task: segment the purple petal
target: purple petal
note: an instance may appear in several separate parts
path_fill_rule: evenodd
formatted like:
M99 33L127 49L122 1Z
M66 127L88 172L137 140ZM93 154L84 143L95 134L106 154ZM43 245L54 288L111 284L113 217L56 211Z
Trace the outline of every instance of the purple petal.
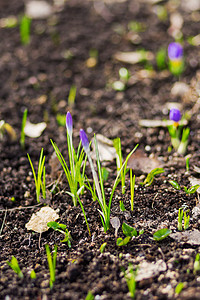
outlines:
M84 130L82 129L80 129L80 137L82 144L83 147L85 151L88 151L89 149L89 143L88 138Z
M66 117L66 127L69 134L72 134L73 124L72 117L69 111L68 110Z
M181 118L181 114L179 109L173 108L170 110L169 118L171 118L169 119L175 122L179 122Z
M182 59L183 55L183 46L182 48L181 44L174 42L172 43L170 43L168 47L168 55L170 60L173 60Z

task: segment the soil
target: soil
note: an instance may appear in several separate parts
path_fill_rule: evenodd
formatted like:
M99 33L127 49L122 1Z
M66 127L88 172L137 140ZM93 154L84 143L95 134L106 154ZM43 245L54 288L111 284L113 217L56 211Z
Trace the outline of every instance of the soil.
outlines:
M190 223L189 230L200 230L199 220L192 213L193 208L198 206L198 193L187 195L182 186L191 186L189 179L190 175L199 176L193 169L194 165L199 166L200 121L198 95L198 70L200 70L200 55L199 48L189 43L188 38L199 34L200 10L187 10L183 4L187 1L151 1L139 0L109 1L67 0L60 8L54 6L54 13L48 18L31 20L31 39L29 45L22 45L20 41L19 26L11 28L1 28L0 61L0 119L11 125L17 133L17 139L13 142L6 133L0 143L0 299L85 299L89 291L93 294L94 299L109 300L131 299L124 273L130 263L139 273L143 262L149 263L143 273L148 273L149 268L159 262L165 267L158 270L157 266L152 275L138 279L136 285L135 299L200 299L199 274L194 272L194 261L200 247L198 242L178 241L169 236L161 241L154 241L153 234L156 230L168 227L173 233L177 232L178 209L185 205L190 211ZM85 190L81 198L91 232L90 237L80 205L74 207L71 198L67 193L68 184L63 173L57 190L50 199L37 204L34 180L27 156L28 152L36 167L42 147L45 153L46 179L48 186L54 182L50 160L54 151L49 139L55 141L66 159L68 155L66 133L65 127L58 125L56 118L57 114L66 114L69 110L73 118L73 138L75 149L79 143L79 129L84 128L90 140L96 132L112 139L120 136L124 158L137 144L149 159L158 158L166 172L156 176L152 184L147 187L139 185L146 176L141 167L136 174L136 182L134 202L134 211L130 209L130 194L129 175L126 176L126 192L122 195L120 183L115 192L111 208L111 218L118 217L121 224L116 238L113 226L105 233L100 219L98 202L94 202L89 191ZM166 127L141 127L138 122L142 119L160 120L168 118L168 109L171 102L180 104L182 113L191 112L189 142L186 155L190 155L190 171L186 172L185 157L169 150L170 138ZM179 14L184 22L181 29L185 60L185 71L177 78L166 70L159 70L156 64L155 53L162 48L167 48L168 44L173 41L170 19L173 14ZM33 214L46 204L55 210L59 210L59 223L66 225L72 237L70 249L66 243L59 242L63 239L63 234L51 229L41 234L26 229L25 225ZM46 122L47 126L43 133L37 138L26 137L24 151L20 145L20 138L22 117L25 108L28 108L28 120L33 123ZM150 61L134 64L120 62L114 57L117 52L133 52L142 49L150 51L155 55ZM12 15L19 19L24 13L25 3L20 0L0 1L0 20ZM58 245L56 268L56 278L53 288L49 288L49 271L45 247L47 243L52 251ZM121 228L124 221L138 231L144 230L143 234L131 239L126 246L117 246L117 237L125 238ZM124 91L117 91L112 88L112 83L119 79L118 70L122 67L128 68L131 76ZM115 161L103 163L110 170L108 179L104 185L108 197L117 174ZM188 95L172 94L172 88L177 81L186 83L189 90ZM21 280L6 263L16 256L24 276ZM74 107L68 104L68 95L72 85L78 87ZM142 23L142 30L133 34L129 29L131 21ZM168 14L165 19L158 18L156 11L160 8L164 8ZM176 180L181 186L181 190L176 190L168 183L169 179ZM180 294L174 292L179 282L185 284ZM90 58L92 48L98 51L98 58ZM36 279L30 279L31 269L35 269ZM86 174L91 178L90 167L86 164ZM104 252L99 251L102 243L107 243ZM124 203L125 211L120 210L120 200Z

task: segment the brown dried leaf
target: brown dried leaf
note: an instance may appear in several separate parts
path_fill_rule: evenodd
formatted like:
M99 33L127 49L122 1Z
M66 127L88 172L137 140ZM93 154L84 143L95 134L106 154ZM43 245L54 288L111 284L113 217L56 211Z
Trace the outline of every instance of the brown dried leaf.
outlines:
M59 216L56 211L51 208L47 206L42 208L37 212L32 215L30 220L29 221L25 226L27 229L28 230L32 230L36 232L41 233L46 231L50 228L47 225L48 222L55 221L59 218Z
M99 153L100 161L111 161L115 159L116 157L116 151L113 145L113 141L104 136L100 134L97 134L96 137L98 148ZM92 145L93 151L92 149L91 155L93 159L96 159L96 153L94 143L94 137L92 140Z
M156 262L150 262L144 261L139 264L139 268L137 272L136 279L136 281L140 281L143 280L157 276L160 272L163 272L167 270L167 268L166 263L162 260L161 259Z
M181 243L187 243L191 245L200 245L200 231L195 229L193 230L191 230L182 232L178 232L170 234L170 237L176 240Z

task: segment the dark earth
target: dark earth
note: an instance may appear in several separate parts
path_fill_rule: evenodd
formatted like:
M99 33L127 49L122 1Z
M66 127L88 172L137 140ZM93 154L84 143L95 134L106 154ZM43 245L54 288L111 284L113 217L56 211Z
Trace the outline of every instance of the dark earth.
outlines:
M194 271L195 258L200 249L200 238L177 240L172 236L177 230L178 209L183 206L189 209L190 221L188 233L199 232L200 226L198 205L199 200L197 191L190 195L185 193L183 187L191 187L190 177L195 177L198 182L199 175L194 167L200 167L200 116L199 112L200 102L200 59L199 40L192 44L190 39L199 34L200 24L200 10L199 1L96 0L71 0L58 2L48 1L53 7L53 13L45 18L31 20L30 44L22 45L19 32L19 21L25 10L26 1L18 0L0 0L0 82L0 119L11 125L18 137L13 141L6 131L0 142L0 298L8 300L13 299L85 299L89 292L94 296L88 299L104 300L115 299L131 299L124 273L130 264L137 270L135 299L200 299L200 277L198 271ZM139 159L139 165L135 171L136 179L134 210L130 210L130 193L129 172L126 176L126 192L122 195L120 183L115 192L111 209L111 218L118 217L121 224L116 238L113 226L104 233L98 209L98 202L94 202L89 191L85 190L81 197L91 232L90 237L80 205L74 207L70 196L65 192L70 189L63 173L55 194L38 204L36 200L35 185L27 155L28 152L35 167L37 165L41 149L44 148L47 185L49 189L58 177L54 178L52 169L51 158L54 151L49 139L56 142L64 157L68 160L66 132L65 126L60 126L56 118L58 114L65 115L69 110L73 118L73 138L75 150L79 143L79 129L84 128L90 140L96 132L110 139L121 138L123 158L139 143L135 159ZM175 102L180 107L182 114L187 113L190 131L189 142L185 155L189 155L189 171L186 171L186 158L170 149L170 137L166 127L141 127L139 121L144 119L157 120L168 119L169 107ZM60 242L63 238L63 234L51 229L41 234L26 229L25 225L36 212L45 205L59 211L59 223L66 225L71 234L71 248L65 243ZM162 48L167 49L169 43L179 38L184 48L185 71L177 78L166 69L160 70L156 63L156 53ZM26 137L24 150L19 146L22 118L25 108L28 108L28 120L33 123L46 122L47 126L43 133L37 138ZM165 172L156 176L152 184L147 187L139 185L147 175L144 169L146 153L147 165L156 158ZM51 290L49 286L49 271L45 247L47 243L53 252L54 245L58 245L56 269L56 280ZM150 52L150 58L134 64L117 60L116 52L134 52L142 49ZM144 233L130 240L126 246L116 246L117 237L125 238L121 226L123 222ZM124 90L118 91L112 88L112 83L118 80L120 67L128 68L131 76ZM117 173L115 160L103 163L109 170L109 176L105 184L106 195L109 195ZM153 233L160 228L169 228L173 233L161 241L154 241ZM24 275L21 279L6 263L11 260L12 256L16 257ZM11 16L16 16L18 23L14 28L7 28L2 21ZM77 89L76 98L73 107L68 104L69 91L73 84ZM176 190L168 183L170 179L176 180L181 186L181 190ZM175 290L178 283L184 283L180 294ZM90 165L86 165L86 173L91 180ZM177 82L184 83L179 90L174 91ZM30 279L30 273L34 268L36 279ZM100 252L100 245L107 243L104 252ZM124 203L125 211L120 210L120 200ZM130 22L137 27L131 30ZM148 276L149 271L153 266L153 272Z

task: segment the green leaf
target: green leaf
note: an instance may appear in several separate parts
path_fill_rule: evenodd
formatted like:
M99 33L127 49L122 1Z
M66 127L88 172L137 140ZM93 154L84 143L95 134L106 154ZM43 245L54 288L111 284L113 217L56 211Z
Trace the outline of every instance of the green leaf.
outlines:
M132 237L128 236L124 239L120 238L117 239L117 244L116 242L117 246L123 246L127 245L131 238Z
M100 246L100 252L103 253L107 244L106 242L104 243Z
M133 236L137 237L137 233L136 229L125 223L123 223L122 226L122 230L124 234L128 237L133 237Z
M200 186L200 185L197 184L193 186L188 189L185 187L184 188L184 189L187 194L191 194L195 193Z
M164 229L161 229L155 232L153 235L154 240L159 241L163 240L164 239L171 234L171 230L167 228L162 228Z
M109 171L105 168L104 167L100 170L102 170L102 175L103 181L107 181L109 175Z
M47 225L49 227L55 230L59 230L58 229L65 231L66 229L66 225L57 223L58 222L53 221L52 222L48 222Z
M124 204L122 200L120 200L120 209L121 211L125 211L126 210Z
M153 181L155 176L159 174L163 173L166 171L162 168L156 168L152 170L147 176L145 180L142 184L142 185L149 186L151 185Z
M174 188L177 190L180 190L180 186L176 181L172 180L169 181L169 182L173 187Z
M178 294L180 294L182 290L184 287L184 283L180 282L180 284L179 282L175 289L175 293Z

